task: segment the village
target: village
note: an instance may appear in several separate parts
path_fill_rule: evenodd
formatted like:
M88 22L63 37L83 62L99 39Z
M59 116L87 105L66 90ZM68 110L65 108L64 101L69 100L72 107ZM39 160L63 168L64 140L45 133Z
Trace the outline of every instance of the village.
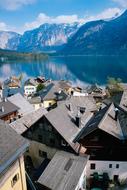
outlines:
M0 190L6 190L6 186L13 190L79 190L102 189L123 190L127 188L127 104L127 85L118 80L110 78L106 86L101 88L98 84L89 85L83 88L78 86L74 86L68 81L63 80L57 81L49 80L42 76L27 79L22 86L20 77L13 76L0 83Z

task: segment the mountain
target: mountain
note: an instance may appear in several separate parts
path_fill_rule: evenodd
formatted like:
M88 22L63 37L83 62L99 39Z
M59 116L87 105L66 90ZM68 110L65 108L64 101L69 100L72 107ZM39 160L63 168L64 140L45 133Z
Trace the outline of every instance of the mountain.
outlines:
M18 45L19 43L19 39L20 41L21 35L19 34L14 32L0 31L0 48L2 49L17 50Z
M62 46L66 44L69 38L77 31L79 27L79 23L67 24L49 24L47 23L40 26L40 27L30 31L26 31L20 39L20 42L18 48L19 51L31 52L38 51L55 51L62 48Z
M94 21L87 23L80 27L80 28L72 37L65 46L59 53L59 54L70 55L114 55L127 54L127 11L125 11L122 15L112 20L108 21L98 20L100 21Z

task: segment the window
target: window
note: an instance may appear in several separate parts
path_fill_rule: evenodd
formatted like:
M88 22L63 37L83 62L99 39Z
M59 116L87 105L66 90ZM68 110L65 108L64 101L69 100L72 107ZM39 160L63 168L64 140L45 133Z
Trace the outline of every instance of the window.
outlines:
M116 164L116 168L118 169L119 168L119 164Z
M61 146L67 146L67 145L66 141L62 139L61 142Z
M92 170L94 170L96 166L94 163L91 163L90 168Z
M112 168L112 164L109 164L109 168Z
M16 174L13 178L11 182L11 186L13 187L15 185L19 178L19 174Z
M55 140L54 139L50 139L50 144L53 145L55 144Z
M42 135L38 135L38 140L41 141L42 141Z
M47 158L47 152L46 152L39 150L39 156L45 158Z

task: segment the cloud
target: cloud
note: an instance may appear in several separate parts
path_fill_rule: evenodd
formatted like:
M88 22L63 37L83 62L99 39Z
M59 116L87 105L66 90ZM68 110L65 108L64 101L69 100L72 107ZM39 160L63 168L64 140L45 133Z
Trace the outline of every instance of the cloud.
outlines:
M114 2L118 3L121 7L126 8L127 8L127 0L111 0Z
M37 17L33 22L29 22L25 23L24 27L24 31L26 30L30 30L40 26L41 24L48 23L58 23L56 24L63 23L69 23L78 22L82 24L82 23L86 23L86 22L95 20L104 19L108 19L113 17L117 15L118 16L121 12L122 11L118 8L110 8L105 10L99 14L90 16L89 15L87 16L82 17L84 18L79 18L78 15L74 14L75 15L60 15L56 17L51 17L43 13L40 13Z
M33 4L36 0L0 0L0 7L7 10L12 10L10 11L16 10L25 5Z
M110 19L118 16L122 13L121 9L120 9L116 7L117 8L109 8L100 13L96 15L90 16L85 17L84 21L86 22L96 20L98 20L103 19L101 20Z
M56 24L63 23L69 23L80 22L84 22L84 20L78 17L79 16L75 14L73 15L62 15L55 17L51 17L43 13L40 13L35 20L35 21L29 23L25 23L25 29L29 29L28 30L38 27L42 24L47 23L58 23Z
M0 30L7 30L7 27L6 23L2 22L0 22Z

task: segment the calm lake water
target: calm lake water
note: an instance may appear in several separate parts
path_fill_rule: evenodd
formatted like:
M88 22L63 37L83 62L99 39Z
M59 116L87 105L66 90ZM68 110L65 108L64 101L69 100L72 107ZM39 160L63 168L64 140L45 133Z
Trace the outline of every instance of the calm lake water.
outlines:
M96 82L97 83L101 85L105 85L108 76L122 78L123 82L127 82L127 57L107 56L97 56L99 57L91 56L83 56L85 57L78 56L80 57L52 57L47 60L43 61L42 60L30 62L15 62L17 61L1 63L0 66L0 80L3 80L7 78L12 75L16 75L17 76L21 74L22 72L23 76L23 80L25 80L30 77L33 77L42 75L49 79L58 80L62 79L69 80L74 84L78 85L91 84Z

